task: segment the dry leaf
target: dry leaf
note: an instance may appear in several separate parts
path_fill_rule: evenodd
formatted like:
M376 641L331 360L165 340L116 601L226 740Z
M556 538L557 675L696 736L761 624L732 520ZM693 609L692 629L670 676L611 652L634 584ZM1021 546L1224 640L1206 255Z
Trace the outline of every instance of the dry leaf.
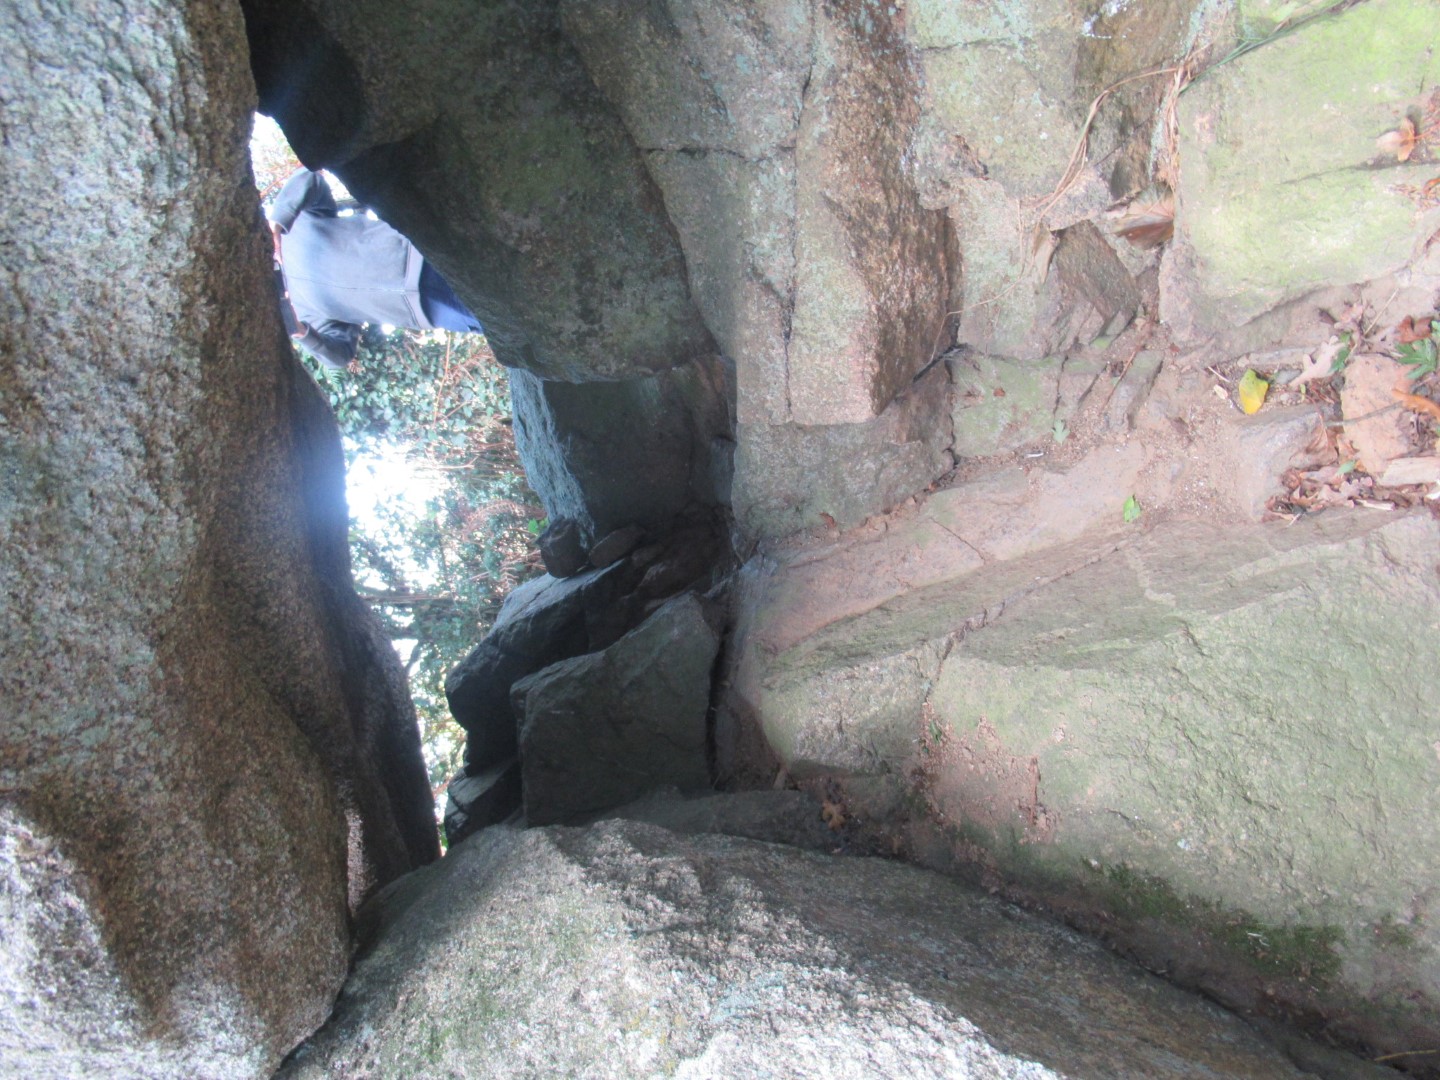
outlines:
M1410 316L1406 316L1396 328L1397 338L1397 343L1402 345L1407 344L1430 337L1432 333L1432 318L1427 318L1416 320Z
M1334 317L1333 328L1336 334L1342 336L1347 333L1352 334L1352 340L1358 343L1363 340L1362 329L1368 306L1364 301L1358 301L1341 309L1339 315Z
M1419 136L1415 123L1407 117L1403 119L1397 129L1386 133L1376 140L1376 146L1380 153L1394 156L1400 164L1406 162L1414 152Z
M1403 408L1428 415L1440 421L1440 405L1433 401L1423 396L1406 392L1397 388L1392 390L1393 396L1399 401Z
M1166 195L1159 199L1145 204L1131 202L1118 217L1115 230L1116 235L1141 248L1153 248L1172 239L1174 224L1174 195Z
M826 799L822 803L822 818L832 831L838 831L844 826L846 818L842 804Z
M1289 386L1297 386L1314 380L1327 378L1332 375L1335 360L1342 350L1349 348L1348 343L1337 337L1333 337L1312 354L1306 357L1299 376L1290 382Z

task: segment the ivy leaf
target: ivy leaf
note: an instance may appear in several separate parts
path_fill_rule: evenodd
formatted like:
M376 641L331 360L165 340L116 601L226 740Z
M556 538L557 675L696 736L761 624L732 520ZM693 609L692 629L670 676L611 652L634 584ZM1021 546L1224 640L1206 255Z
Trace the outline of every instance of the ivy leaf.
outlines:
M1124 522L1128 524L1133 522L1139 518L1142 513L1142 509L1135 495L1131 494L1127 499L1123 507L1122 515Z

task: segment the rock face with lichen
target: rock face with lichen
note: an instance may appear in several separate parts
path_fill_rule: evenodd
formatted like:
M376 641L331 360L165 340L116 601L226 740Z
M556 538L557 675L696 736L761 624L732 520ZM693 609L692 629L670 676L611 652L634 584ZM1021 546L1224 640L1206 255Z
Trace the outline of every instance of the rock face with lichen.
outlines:
M1020 896L1082 920L1104 918L1110 933L1171 957L1186 979L1246 1011L1279 1002L1299 1015L1327 1009L1332 1026L1392 1049L1432 1038L1437 1000L1430 884L1440 872L1436 755L1421 681L1384 673L1431 670L1440 660L1429 626L1440 597L1433 566L1440 530L1429 518L1330 518L1286 528L1167 521L1143 531L1121 529L1123 488L1106 483L1111 470L1137 470L1107 455L1103 471L1085 471L1023 501L1024 478L1004 490L978 481L942 492L881 536L858 537L823 555L790 554L749 592L749 637L732 680L730 713L757 717L788 772L802 781L831 776L856 817L878 822L909 806L898 843L941 868L977 864ZM1008 521L967 521L975 503L1004 507Z
M0 736L0 1070L12 1075L260 1076L323 1018L348 967L351 910L377 887L437 856L432 810L403 675L388 643L350 585L341 452L332 417L283 341L245 151L253 98L238 11L218 6L130 5L122 22L21 2L0 15L7 134L0 155L9 191L27 207L0 226L5 278L0 290L0 644L5 719Z
M1322 287L1377 278L1405 266L1440 224L1440 213L1417 195L1435 172L1425 153L1387 145L1383 133L1396 130L1410 117L1420 131L1440 120L1440 59L1427 44L1435 13L1431 5L1403 0L1378 0L1320 22L1204 74L1181 97L1178 112L1178 153L1184 169L1177 212L1177 239L1166 255L1166 318L1184 336L1202 339Z

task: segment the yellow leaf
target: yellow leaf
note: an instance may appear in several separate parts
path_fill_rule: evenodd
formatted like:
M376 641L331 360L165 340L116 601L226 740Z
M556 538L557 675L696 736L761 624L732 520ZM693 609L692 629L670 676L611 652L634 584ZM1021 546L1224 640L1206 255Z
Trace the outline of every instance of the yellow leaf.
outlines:
M1253 370L1247 370L1239 382L1237 390L1238 401L1243 412L1248 415L1256 413L1260 408L1265 399L1270 384Z

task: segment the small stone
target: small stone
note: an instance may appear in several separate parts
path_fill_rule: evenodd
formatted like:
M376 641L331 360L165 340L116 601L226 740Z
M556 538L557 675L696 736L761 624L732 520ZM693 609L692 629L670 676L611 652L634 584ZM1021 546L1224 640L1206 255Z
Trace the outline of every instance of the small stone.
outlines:
M1021 361L982 355L969 355L950 363L955 392L953 451L960 457L975 458L1007 453L1023 445L1046 437L1052 430L1060 364L1058 360Z
M1267 500L1282 491L1281 478L1289 468L1312 468L1334 458L1324 431L1324 420L1313 407L1303 406L1283 409L1272 409L1252 417L1235 419L1226 429L1226 448L1232 467L1225 471L1234 478L1236 500L1247 515L1257 521L1264 517Z
M457 775L448 785L444 824L447 846L453 847L467 837L485 827L504 821L521 807L521 775L518 757L512 758L470 776L468 770Z
M586 556L578 523L571 519L562 518L554 521L539 535L538 544L547 571L555 578L567 578L579 573L586 563Z
M1161 369L1162 357L1159 352L1146 350L1136 354L1124 374L1111 393L1102 422L1102 428L1108 432L1124 432L1133 428L1136 415L1142 406Z
M1380 480L1381 486L1403 486L1407 485L1440 483L1440 456L1431 455L1397 459L1390 462Z
M627 555L637 547L644 535L644 530L638 526L633 525L612 531L592 546L589 552L589 561L592 566L600 568L610 565Z

